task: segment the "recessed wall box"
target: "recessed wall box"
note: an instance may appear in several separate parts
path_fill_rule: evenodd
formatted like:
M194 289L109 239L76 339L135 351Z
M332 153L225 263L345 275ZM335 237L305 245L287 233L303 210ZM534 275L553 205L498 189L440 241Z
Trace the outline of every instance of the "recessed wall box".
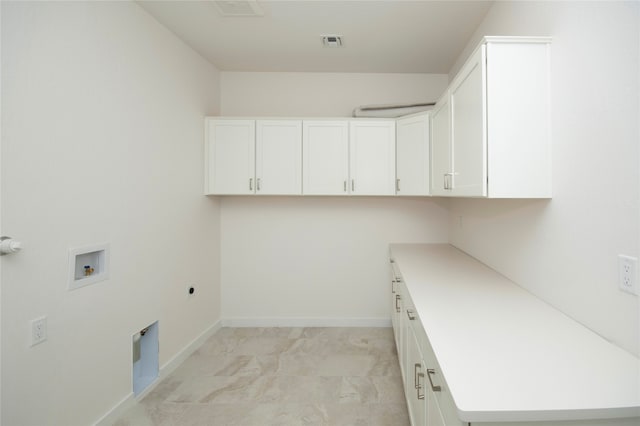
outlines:
M102 281L108 279L109 275L109 243L73 248L69 249L69 280L68 289L72 290Z
M156 321L132 336L132 358L133 364L132 369L132 384L134 395L138 396L154 382L158 378L159 372L159 337L158 322Z

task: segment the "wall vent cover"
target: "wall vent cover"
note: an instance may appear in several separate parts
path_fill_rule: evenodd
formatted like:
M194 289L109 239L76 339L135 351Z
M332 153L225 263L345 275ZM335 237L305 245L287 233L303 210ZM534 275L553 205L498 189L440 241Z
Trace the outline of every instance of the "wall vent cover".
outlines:
M335 48L343 47L342 35L322 35L322 43L324 47Z
M210 0L222 17L258 17L264 15L263 11L256 0Z

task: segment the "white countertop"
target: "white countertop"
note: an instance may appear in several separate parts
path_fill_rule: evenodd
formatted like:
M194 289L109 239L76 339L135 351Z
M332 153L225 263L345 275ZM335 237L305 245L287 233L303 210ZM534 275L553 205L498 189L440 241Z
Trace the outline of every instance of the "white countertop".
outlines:
M395 244L390 247L392 257L398 266L437 358L461 420L470 422L590 419L640 416L640 359L612 344L483 264L450 245L442 244Z

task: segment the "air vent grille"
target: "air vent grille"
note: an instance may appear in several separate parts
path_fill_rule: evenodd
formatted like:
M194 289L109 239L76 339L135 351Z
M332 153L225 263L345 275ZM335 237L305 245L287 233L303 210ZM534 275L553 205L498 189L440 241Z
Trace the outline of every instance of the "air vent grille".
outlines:
M264 15L263 11L256 0L211 0L214 6L223 17L256 17Z
M343 47L342 35L322 35L322 42L323 46L331 48L336 48Z

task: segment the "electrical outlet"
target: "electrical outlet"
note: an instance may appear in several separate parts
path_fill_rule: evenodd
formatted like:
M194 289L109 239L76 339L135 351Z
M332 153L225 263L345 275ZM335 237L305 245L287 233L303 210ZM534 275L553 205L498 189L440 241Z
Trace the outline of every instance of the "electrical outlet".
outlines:
M33 346L43 342L47 339L47 317L41 317L35 319L31 321L31 346Z
M637 276L637 258L624 255L618 255L618 264L619 286L621 290L632 294L639 295Z

